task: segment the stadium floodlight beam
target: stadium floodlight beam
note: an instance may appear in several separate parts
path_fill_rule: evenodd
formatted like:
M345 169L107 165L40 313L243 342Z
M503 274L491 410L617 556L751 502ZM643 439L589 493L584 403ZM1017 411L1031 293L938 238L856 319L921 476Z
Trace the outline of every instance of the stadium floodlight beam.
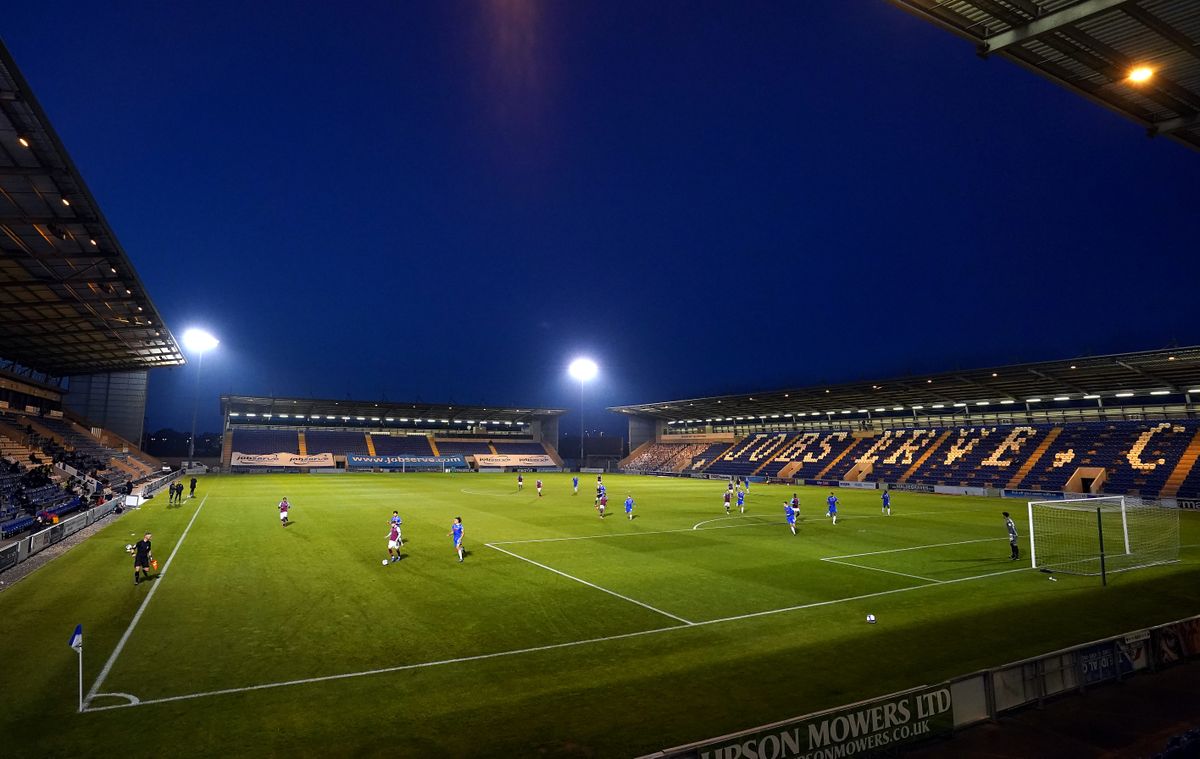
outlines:
M194 462L195 441L202 360L204 353L214 349L219 345L219 341L216 337L204 330L195 328L190 328L184 332L182 339L186 349L197 354L196 381L195 387L191 433L189 440L188 461L189 469Z
M598 373L598 366L592 359L584 357L575 358L569 365L568 370L569 375L580 382L580 420L579 465L582 470L584 462L584 389L587 382L595 378Z

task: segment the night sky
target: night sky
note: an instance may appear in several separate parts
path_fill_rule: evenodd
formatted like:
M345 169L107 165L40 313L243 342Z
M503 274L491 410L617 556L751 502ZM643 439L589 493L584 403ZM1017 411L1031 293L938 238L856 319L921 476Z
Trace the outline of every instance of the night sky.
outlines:
M206 2L7 3L1 32L173 332L204 325L223 341L203 362L201 428L217 429L219 393L577 407L579 387L564 375L570 357L587 352L601 364L601 377L588 391L589 420L605 405L1200 343L1195 236L1200 155L1166 139L1148 140L1139 127L1002 59L979 60L970 45L879 0L779 2L361 2ZM195 365L152 372L148 429L189 426Z

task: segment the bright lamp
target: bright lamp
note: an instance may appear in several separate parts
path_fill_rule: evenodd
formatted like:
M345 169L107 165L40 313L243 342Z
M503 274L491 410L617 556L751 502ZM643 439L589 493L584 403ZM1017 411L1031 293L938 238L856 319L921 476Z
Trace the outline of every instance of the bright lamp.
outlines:
M219 340L205 330L192 328L185 331L182 337L184 345L190 352L203 353L216 348L219 344Z
M571 377L581 382L585 382L594 378L598 372L598 366L594 361L588 358L577 358L570 363L568 370Z

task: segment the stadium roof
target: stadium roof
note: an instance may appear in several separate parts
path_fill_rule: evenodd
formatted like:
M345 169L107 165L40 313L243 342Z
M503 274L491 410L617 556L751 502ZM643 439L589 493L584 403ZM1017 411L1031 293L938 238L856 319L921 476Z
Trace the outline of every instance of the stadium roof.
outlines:
M1200 394L1200 346L1168 350L1130 353L933 374L869 382L839 384L611 407L609 411L654 417L665 421L684 422L771 418L792 419L796 417L868 412L925 411L944 408L951 414L957 404L967 407L1088 400L1109 401L1125 404L1137 399L1170 400L1159 396L1181 396L1189 391Z
M179 365L186 362L178 345L161 318L92 195L7 50L0 43L0 356L56 376Z
M981 56L998 54L1123 115L1143 125L1151 136L1166 135L1197 150L1200 144L1200 1L1184 0L890 0L895 4L972 42ZM1141 66L1153 71L1149 78L1137 84L1129 74Z
M298 420L341 422L417 422L422 420L440 423L486 422L505 423L529 422L537 418L552 417L564 414L566 410L525 407L504 407L433 404L414 402L405 403L378 401L328 400L231 395L221 395L222 413L242 417L241 421L269 424L282 424Z

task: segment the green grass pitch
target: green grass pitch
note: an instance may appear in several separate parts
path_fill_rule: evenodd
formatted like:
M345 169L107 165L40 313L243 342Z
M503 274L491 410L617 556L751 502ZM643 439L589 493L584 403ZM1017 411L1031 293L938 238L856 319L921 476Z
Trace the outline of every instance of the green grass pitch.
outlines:
M836 527L824 516L825 489L754 485L745 515L723 513L721 482L609 475L610 514L601 521L593 507L594 475L583 475L580 495L571 495L570 474L544 475L546 497L537 498L531 474L518 494L514 475L359 474L205 477L194 500L172 509L159 497L0 594L3 706L0 722L4 756L294 756L632 755L738 730L1200 612L1200 514L1182 513L1182 562L1113 576L1105 589L1096 578L1060 576L1058 583L1029 568L1024 502L896 492L891 517L881 515L878 491L838 490L842 512ZM135 588L124 544L152 530L156 557L170 566L159 579ZM66 642L77 622L84 625L85 692L112 660L99 694L77 715L77 658ZM403 516L404 560L385 567L387 523L393 508ZM1012 510L1022 534L1023 561L1011 563L1001 511ZM782 504L795 489L802 498L802 518L797 538L784 525ZM460 565L446 534L457 515L464 517L468 555ZM281 527L275 505L286 494L293 504L291 526ZM621 504L630 492L638 504L631 522Z

